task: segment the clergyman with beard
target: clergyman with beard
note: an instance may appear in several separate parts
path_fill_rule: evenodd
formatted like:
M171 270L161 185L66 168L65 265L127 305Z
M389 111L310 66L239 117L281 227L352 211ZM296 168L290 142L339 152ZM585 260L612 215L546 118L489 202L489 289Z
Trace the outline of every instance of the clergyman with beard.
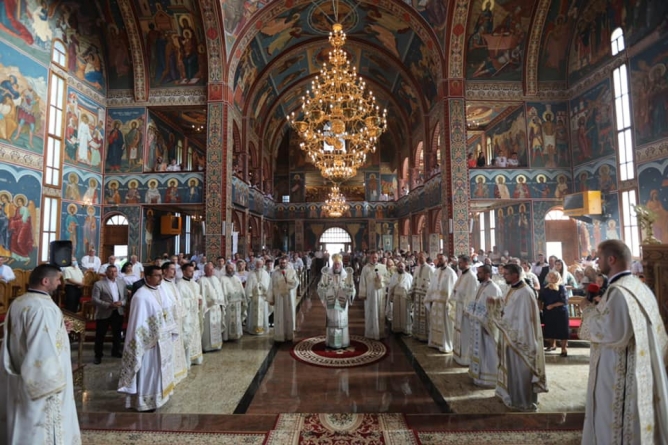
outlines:
M343 267L341 255L337 254L332 256L333 263L331 267L323 267L322 272L321 279L318 285L318 294L326 310L326 348L337 349L347 348L350 344L348 324L348 308L349 302L354 298L355 292L352 269Z

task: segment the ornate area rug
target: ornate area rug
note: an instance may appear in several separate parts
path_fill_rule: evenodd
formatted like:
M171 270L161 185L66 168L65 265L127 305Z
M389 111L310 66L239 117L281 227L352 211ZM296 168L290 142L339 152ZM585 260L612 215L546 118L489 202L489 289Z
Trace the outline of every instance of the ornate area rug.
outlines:
M360 414L342 413L340 414L283 414L279 416L275 429L268 434L266 445L314 445L325 444L348 445L418 445L419 443L413 431L407 429L403 414Z
M181 432L155 432L133 431L111 430L82 430L82 445L151 445L155 444L168 445L263 445L267 434L207 433Z
M531 431L468 431L452 432L448 431L436 432L417 432L421 445L456 445L465 444L488 445L580 445L582 438L582 430L551 430L539 431L533 430Z
M388 351L387 347L381 342L354 335L350 337L350 347L338 350L330 350L325 347L325 336L318 336L305 339L294 345L291 351L291 355L297 360L315 366L335 368L346 368L367 365L379 361L387 355Z

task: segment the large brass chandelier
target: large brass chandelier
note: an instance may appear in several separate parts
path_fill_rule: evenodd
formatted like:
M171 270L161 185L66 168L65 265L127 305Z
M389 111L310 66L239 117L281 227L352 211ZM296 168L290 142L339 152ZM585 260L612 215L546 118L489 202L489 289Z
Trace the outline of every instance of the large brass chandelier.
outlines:
M339 187L335 185L332 188L328 198L323 206L323 211L330 217L340 217L346 212L347 212L350 206L346 201L344 195L340 192Z
M387 127L386 110L381 110L376 104L374 96L362 78L357 76L356 68L351 66L343 47L347 38L340 23L335 23L329 37L333 50L329 52L329 67L324 63L320 75L313 80L311 89L301 99L302 104L301 115L297 115L293 112L287 119L302 139L300 145L314 165L320 169L322 176L337 184L357 175L357 169L365 162L367 154L375 152L377 140Z

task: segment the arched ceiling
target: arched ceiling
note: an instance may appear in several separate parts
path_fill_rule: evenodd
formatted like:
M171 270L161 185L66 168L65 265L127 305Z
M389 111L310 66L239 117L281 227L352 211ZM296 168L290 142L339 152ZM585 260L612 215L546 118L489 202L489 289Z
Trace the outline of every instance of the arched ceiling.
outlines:
M345 48L350 58L376 95L380 105L388 108L393 140L399 143L423 139L423 135L412 134L417 128L425 128L424 120L438 103L448 73L488 85L515 83L534 93L539 82L550 82L565 88L592 72L606 60L610 32L617 26L623 26L630 42L636 41L655 29L668 12L668 2L647 0L339 0L339 10L348 38ZM277 136L286 129L285 116L299 107L299 98L319 70L328 50L329 17L334 17L331 0L95 0L107 28L107 75L110 89L127 89L141 79L149 89L197 86L216 80L231 87L234 95L232 99L242 117L265 143L276 144ZM470 107L474 114L484 109L498 109L504 104L476 102ZM127 40L132 53L130 57L119 49ZM183 62L187 52L188 62L175 67L173 60ZM135 69L127 71L127 59L132 61ZM219 46L220 54L211 54Z

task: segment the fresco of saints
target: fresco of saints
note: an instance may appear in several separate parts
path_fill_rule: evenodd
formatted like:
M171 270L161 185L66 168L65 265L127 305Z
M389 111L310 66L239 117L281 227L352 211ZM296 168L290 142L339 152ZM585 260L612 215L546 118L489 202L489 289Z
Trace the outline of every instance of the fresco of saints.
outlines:
M68 214L65 219L66 235L67 239L72 242L72 251L74 256L76 256L80 253L77 249L78 245L78 230L79 224L76 215L78 209L76 204L70 204L67 208Z
M15 212L10 218L9 228L11 232L10 245L10 249L12 256L15 260L22 261L27 265L30 263L30 255L34 246L34 234L32 224L34 220L35 210L33 201L28 202L26 196L22 194L14 196Z
M487 198L487 186L485 182L485 177L484 177L480 175L476 177L476 183L475 187L474 196L476 198Z
M158 188L158 181L152 178L148 183L149 188L146 193L145 202L149 204L157 204L162 203L162 198L160 192Z
M170 179L168 182L168 187L165 194L165 203L178 203L182 201L179 195L178 187L178 183L176 179Z
M526 179L524 175L519 175L517 178L517 184L513 194L513 198L520 199L524 199L531 198L531 193L529 187L526 183Z
M136 204L140 203L141 199L140 193L138 187L138 181L133 179L128 182L128 192L126 193L125 202L131 204Z
M567 194L568 194L568 185L566 181L566 177L563 175L559 175L557 179L557 186L555 192L555 198L561 199L562 198Z
M133 120L131 123L131 127L125 137L126 151L126 157L128 161L130 168L139 164L140 162L140 150L143 138L141 130L138 126L137 120Z
M506 183L505 182L505 177L500 175L496 177L496 183L494 193L494 198L506 199L510 199L510 193Z
M99 204L97 185L98 187L98 181L94 178L90 178L88 182L88 187L85 193L84 192L83 200L86 205L95 204Z
M65 198L71 200L76 201L80 201L81 197L79 187L79 176L75 173L70 173L68 176L68 182L66 186L65 194Z
M92 248L94 248L96 244L97 232L97 218L95 214L95 208L92 206L88 206L86 211L87 215L84 221L83 233L84 251L88 252Z
M107 170L111 172L121 172L121 161L123 154L123 149L125 145L124 136L120 129L121 123L118 119L113 122L113 129L109 132L107 150L107 155L106 159L107 165Z
M188 181L188 190L186 199L188 203L201 203L201 196L199 184L199 180L193 178Z

